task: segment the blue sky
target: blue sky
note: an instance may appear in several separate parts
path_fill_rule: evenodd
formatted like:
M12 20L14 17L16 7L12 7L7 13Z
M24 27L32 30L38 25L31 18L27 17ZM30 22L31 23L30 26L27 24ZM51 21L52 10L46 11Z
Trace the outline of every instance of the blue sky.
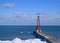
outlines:
M36 20L37 16L36 16L39 11L40 14L40 21L41 25L60 25L60 0L0 0L0 25L36 25Z

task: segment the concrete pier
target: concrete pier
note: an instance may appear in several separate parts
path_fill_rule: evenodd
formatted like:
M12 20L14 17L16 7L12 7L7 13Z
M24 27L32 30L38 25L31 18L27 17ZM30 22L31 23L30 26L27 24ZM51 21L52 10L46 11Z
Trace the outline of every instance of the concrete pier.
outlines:
M43 32L33 32L33 33L36 37L37 38L41 39L42 41L46 41L48 43L56 43L57 39L57 38L47 34Z
M44 37L53 43L56 42L57 38L53 36L47 34L43 32L38 32L36 33Z

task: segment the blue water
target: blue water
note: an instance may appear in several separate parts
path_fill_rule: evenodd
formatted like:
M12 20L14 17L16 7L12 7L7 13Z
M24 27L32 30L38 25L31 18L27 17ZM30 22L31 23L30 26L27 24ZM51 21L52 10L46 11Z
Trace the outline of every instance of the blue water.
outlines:
M33 32L34 30L35 32L36 26L0 26L0 40L9 40L7 39L11 40L15 38L16 37L23 39L28 39L32 38L32 39L36 37L32 34ZM60 26L41 26L41 30L46 33L55 37L59 38L60 40ZM21 33L22 32L24 33ZM29 32L31 33L28 33Z

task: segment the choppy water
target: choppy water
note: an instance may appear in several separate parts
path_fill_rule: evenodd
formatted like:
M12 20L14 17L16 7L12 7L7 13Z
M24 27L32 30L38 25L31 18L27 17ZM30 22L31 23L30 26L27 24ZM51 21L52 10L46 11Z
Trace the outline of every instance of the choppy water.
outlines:
M38 43L41 42L41 43L47 43L42 41L41 40L39 41L40 40L35 38L35 36L32 33L33 31L35 31L36 27L35 26L0 26L0 41L1 43L8 43L9 42L9 43L13 43L14 40L17 40L14 42L15 43L19 41L21 41L21 43L22 43L22 41L26 42L26 43L29 42L29 43L32 43L32 42L35 43L35 42L33 42L34 40L38 40ZM58 39L60 39L60 26L41 26L41 29L42 31L50 35L53 35L54 37L57 37ZM2 41L2 40L10 40L10 41ZM29 40L26 42L26 40ZM33 41L30 40L33 40ZM12 40L12 41L11 41Z

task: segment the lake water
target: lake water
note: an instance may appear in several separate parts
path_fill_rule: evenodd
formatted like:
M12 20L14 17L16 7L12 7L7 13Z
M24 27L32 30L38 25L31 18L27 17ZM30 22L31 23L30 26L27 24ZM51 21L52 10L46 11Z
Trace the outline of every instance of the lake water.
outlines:
M36 41L34 40L38 40L40 39L36 39L34 35L32 34L34 30L35 31L36 30L36 26L0 26L0 39L1 41L0 42L3 43L3 40L13 40L13 41L8 42L10 41L5 42L7 43L10 42L8 43L13 43L14 40L23 41L26 42L26 40L30 41L31 42ZM57 37L57 39L60 39L60 26L41 26L41 30L46 33L55 37ZM31 41L32 39L33 41ZM44 43L46 43L45 41ZM21 42L21 43L22 43L23 42Z

